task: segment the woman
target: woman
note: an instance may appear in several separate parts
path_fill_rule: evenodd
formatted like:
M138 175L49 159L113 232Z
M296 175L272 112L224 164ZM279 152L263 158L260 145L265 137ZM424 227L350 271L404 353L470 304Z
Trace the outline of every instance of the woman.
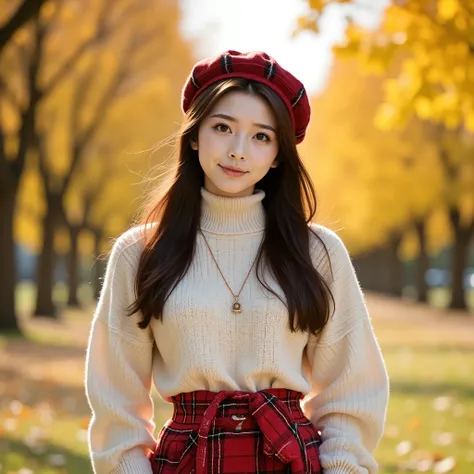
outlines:
M309 101L302 83L265 53L228 51L195 64L183 89L182 106L185 116L177 147L177 162L172 179L151 203L140 224L122 234L113 245L88 344L86 367L86 392L93 415L89 429L89 446L94 469L97 474L115 473L320 473L330 474L375 473L378 467L372 454L382 434L388 397L387 373L350 257L340 238L328 228L310 222L316 212L315 192L295 147L303 140L310 117ZM150 393L152 378L161 397L175 406L173 415L154 438L153 404Z

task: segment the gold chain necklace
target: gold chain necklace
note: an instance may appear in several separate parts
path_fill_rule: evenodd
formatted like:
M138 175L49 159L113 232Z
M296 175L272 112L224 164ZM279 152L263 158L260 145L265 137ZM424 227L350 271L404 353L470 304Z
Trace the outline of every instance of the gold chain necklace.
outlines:
M238 293L239 294L234 294L234 293L229 285L226 280L215 258L207 240L200 228L199 231L203 237L205 242L216 265L218 270L230 292L232 293L234 300L231 308L233 313L237 314L242 312L242 307L240 301L239 303L239 298L243 288L246 282L249 277L258 257L259 252L258 250L256 256ZM263 239L259 247L259 251L263 242Z

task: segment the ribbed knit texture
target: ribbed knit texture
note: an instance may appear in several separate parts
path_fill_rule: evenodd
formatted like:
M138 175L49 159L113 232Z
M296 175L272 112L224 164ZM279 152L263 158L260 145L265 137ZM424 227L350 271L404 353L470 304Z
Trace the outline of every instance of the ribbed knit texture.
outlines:
M253 270L241 294L242 314L232 314L233 298L221 277L202 236L198 233L196 254L189 271L170 296L165 306L163 323L154 319L147 330L140 330L135 324L142 319L140 313L126 318L124 309L134 301L134 279L142 247L139 228L130 229L116 240L109 259L100 298L92 322L86 357L86 393L93 414L89 428L89 448L95 474L152 474L146 455L155 448L156 438L152 399L150 395L152 380L161 396L166 400L179 393L197 390L239 390L252 391L282 387L306 393L303 409L316 427L322 431L321 461L325 474L374 474L378 469L372 454L382 435L388 399L388 377L379 346L374 335L362 292L348 252L337 234L322 225L311 224L330 252L332 274L320 240L310 234L312 262L330 287L336 302L335 312L320 337L289 331L287 310L280 300L261 287ZM238 292L255 257L265 230L264 191L258 190L251 196L234 198L217 196L201 188L201 226L223 273L234 292ZM276 281L268 273L265 277L271 288L284 297Z

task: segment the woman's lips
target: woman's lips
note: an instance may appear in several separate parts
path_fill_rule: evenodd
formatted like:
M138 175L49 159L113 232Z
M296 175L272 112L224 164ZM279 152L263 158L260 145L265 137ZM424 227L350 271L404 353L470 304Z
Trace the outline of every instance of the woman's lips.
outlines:
M237 171L229 169L219 165L224 173L229 176L239 177L247 173L244 171Z

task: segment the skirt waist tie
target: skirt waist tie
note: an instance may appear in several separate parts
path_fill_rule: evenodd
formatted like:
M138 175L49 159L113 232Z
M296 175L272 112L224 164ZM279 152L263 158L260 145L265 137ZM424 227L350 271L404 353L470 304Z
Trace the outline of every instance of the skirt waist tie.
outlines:
M248 399L250 413L255 420L263 436L264 442L263 450L265 455L278 457L284 464L290 464L292 472L301 472L305 474L311 474L311 464L308 458L304 443L300 435L294 418L283 402L271 393L263 390L255 393L227 391L219 391L204 413L198 432L196 463L196 474L208 474L208 436L221 402L230 397L235 400Z

